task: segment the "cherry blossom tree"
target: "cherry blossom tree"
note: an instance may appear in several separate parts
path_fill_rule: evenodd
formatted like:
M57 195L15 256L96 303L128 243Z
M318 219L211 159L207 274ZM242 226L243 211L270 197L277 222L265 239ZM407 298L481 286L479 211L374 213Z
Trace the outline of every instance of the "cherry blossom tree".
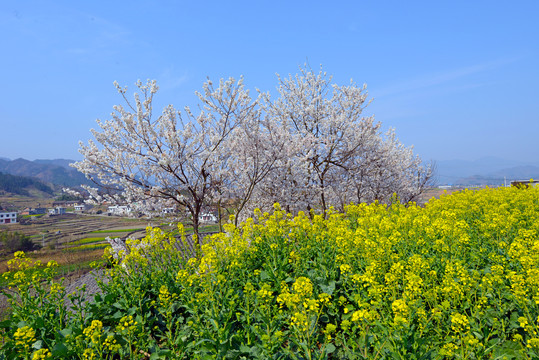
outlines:
M139 80L133 103L126 95L127 89L115 84L126 105L115 105L111 120L103 121L98 120L99 130L91 130L95 138L86 145L80 143L80 151L85 159L72 165L104 189L116 189L116 193L103 197L94 189L87 188L97 201L128 202L137 210L147 213L175 203L186 209L191 216L195 233L199 233L199 217L205 205L210 204L217 195L227 193L227 188L232 182L230 175L231 165L238 161L236 154L231 148L241 130L243 134L259 122L258 99L253 100L243 85L243 80L220 80L219 86L215 88L209 79L203 86L203 92L197 93L201 105L197 116L187 106L182 113L171 105L167 106L157 118L153 116L153 98L158 89L155 80L143 84Z
M322 71L316 73L304 66L298 75L278 79L277 97L273 100L268 93L260 93L254 100L244 87L243 78L223 80L215 87L209 79L198 94L199 106L196 114L187 106L182 112L169 105L157 116L153 116L153 98L158 89L155 81L138 82L133 102L127 98L127 88L116 86L126 104L115 106L111 120L98 121L99 130L91 129L96 140L79 146L84 159L72 165L100 186L102 190L87 188L96 201L128 202L138 211L149 212L176 204L186 209L191 216L195 232L199 233L199 216L205 206L226 203L226 209L234 214L236 223L247 216L257 207L265 209L278 201L287 211L314 210L324 214L330 206L342 207L351 202L389 201L395 195L405 202L414 200L422 192L432 176L432 168L422 165L421 159L398 141L392 129L384 135L373 116L364 116L363 111L368 104L366 86L358 86L352 82L344 87L334 84L331 77Z
M266 96L265 106L270 117L275 118L287 131L291 157L280 169L280 173L269 179L273 183L280 183L279 188L281 192L279 199L287 207L299 207L305 209L319 209L323 214L335 200L332 195L342 183L342 175L352 170L349 166L353 157L367 151L367 147L372 138L376 136L380 125L374 121L374 117L363 116L363 110L367 104L366 86L357 86L352 82L347 86L334 85L330 76L323 72L316 73L306 67L300 69L300 74L286 78L278 78L279 84L278 89L279 97L274 102Z
M420 158L413 155L412 148L406 148L397 140L393 130L383 134L373 116L364 116L363 111L368 104L366 86L357 86L351 81L349 85L341 86L332 83L332 78L321 70L317 74L305 65L297 76L279 77L278 98L273 101L268 94L264 96L264 110L286 139L286 154L277 160L273 170L257 185L256 196L251 197L251 208L258 207L268 208L273 202L279 202L287 211L308 210L314 209L323 213L331 206L343 207L351 202L388 201L395 195L405 202L415 200L432 178L432 167L423 166Z
M378 201L388 203L396 197L402 202L406 203L417 200L418 196L431 184L434 168L433 164L424 165L420 157L414 156L412 147L405 147L396 137L394 130L390 129L384 135L377 138L373 150L364 156L353 159L359 163L351 168L356 169L351 175L352 187L340 193L346 195L348 202L352 201L357 203Z

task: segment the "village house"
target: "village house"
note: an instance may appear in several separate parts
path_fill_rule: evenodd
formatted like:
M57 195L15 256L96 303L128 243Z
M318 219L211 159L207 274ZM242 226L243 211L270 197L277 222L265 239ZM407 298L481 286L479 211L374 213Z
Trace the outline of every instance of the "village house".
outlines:
M56 206L58 207L50 208L49 207L48 212L49 216L61 215L66 213L66 208L64 207Z
M199 215L199 222L212 222L217 223L218 221L217 217L214 213L210 212L204 212Z
M108 213L111 215L122 216L126 216L131 214L132 212L132 210L130 206L125 206L127 205L122 206L118 205L113 205L115 206L109 206L108 209Z
M74 207L74 211L77 213L81 213L85 211L90 210L92 207L92 205L88 204L75 204Z
M17 223L17 212L0 212L0 224L10 224Z
M45 214L47 213L47 209L45 208L25 208L24 210L20 212L20 215L38 215Z

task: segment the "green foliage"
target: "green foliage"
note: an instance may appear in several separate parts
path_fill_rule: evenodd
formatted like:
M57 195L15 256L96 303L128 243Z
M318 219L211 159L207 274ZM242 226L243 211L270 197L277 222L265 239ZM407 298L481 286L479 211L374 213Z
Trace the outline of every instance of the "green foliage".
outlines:
M190 258L181 237L177 239L158 229L150 229L144 239L129 242L130 254L107 252L106 265L98 279L102 294L96 294L93 302L84 301L85 288L68 295L61 283L54 280L54 263L45 267L31 263L22 253L17 252L4 279L16 292L5 291L11 302L14 314L0 325L5 339L0 351L6 358L29 358L48 351L54 358L141 359L529 359L539 358L539 188L531 187L521 190L513 188L462 192L429 202L425 207L394 205L350 205L343 214L330 211L326 216L299 214L295 217L282 211L277 203L273 214L257 214L239 227L225 225L225 233L213 235L198 251L200 256ZM63 299L70 298L70 310Z
M82 245L74 247L70 247L63 250L65 252L70 252L87 251L101 249L107 248L108 244L102 243L100 244L90 244Z
M108 233L118 233L131 232L145 230L142 228L134 228L132 229L124 229L106 230L98 230L90 232L91 234Z
M0 241L5 249L10 252L23 251L30 251L35 250L41 248L32 241L30 237L20 233L16 232L0 231Z
M90 238L86 238L70 242L69 245L78 245L89 244L93 243L102 242L106 240L104 237L94 237Z
M18 176L7 174L0 172L0 190L16 194L28 196L29 195L28 188L32 187L36 189L51 195L53 194L53 189L49 186L45 184L38 180L31 178L22 176Z
M79 201L84 199L80 196L76 196L71 194L66 193L62 193L61 195L56 198L56 201Z

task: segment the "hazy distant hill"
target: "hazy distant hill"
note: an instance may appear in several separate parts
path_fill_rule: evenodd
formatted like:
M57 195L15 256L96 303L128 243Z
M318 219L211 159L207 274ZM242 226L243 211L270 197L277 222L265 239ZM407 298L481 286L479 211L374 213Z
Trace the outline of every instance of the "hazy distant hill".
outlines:
M14 194L24 195L28 196L33 191L38 191L49 195L53 195L54 190L49 186L40 181L33 178L23 176L19 176L7 174L0 172L0 192L6 192Z
M526 180L532 178L539 179L539 163L525 163L517 161L489 157L473 161L463 160L437 161L437 180L438 184L468 185L499 185L507 181L508 184L511 180Z
M60 159L56 160L39 160L31 161L20 158L20 159L10 160L12 161L0 159L0 171L6 173L14 175L32 177L36 178L44 182L62 186L79 186L82 184L86 184L91 185L92 183L86 179L84 175L73 168L68 167L68 164L74 162L73 160Z
M41 159L37 159L33 161L34 163L50 165L56 166L60 166L64 168L72 170L74 168L72 168L68 165L76 161L72 160L66 159L57 159L51 160Z

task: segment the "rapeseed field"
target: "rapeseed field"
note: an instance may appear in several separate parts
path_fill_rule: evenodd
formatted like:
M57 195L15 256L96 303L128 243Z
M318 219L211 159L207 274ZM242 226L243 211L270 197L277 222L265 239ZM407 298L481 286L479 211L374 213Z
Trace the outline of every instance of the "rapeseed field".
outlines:
M254 216L237 227L229 224L200 248L198 256L189 258L180 250L182 242L157 228L149 229L145 239L130 242L130 253L107 256L99 280L102 291L90 302L85 300L84 289L67 295L61 281L55 279L55 264L35 264L22 253L17 253L4 277L7 286L3 291L11 301L13 316L1 323L3 342L0 354L3 358L32 359L62 358L73 359L539 359L539 187L524 188L504 188L464 191L429 201L423 208L409 203L348 205L343 212L331 210L325 215L300 213L295 216L284 212L277 203L272 213L255 212Z

